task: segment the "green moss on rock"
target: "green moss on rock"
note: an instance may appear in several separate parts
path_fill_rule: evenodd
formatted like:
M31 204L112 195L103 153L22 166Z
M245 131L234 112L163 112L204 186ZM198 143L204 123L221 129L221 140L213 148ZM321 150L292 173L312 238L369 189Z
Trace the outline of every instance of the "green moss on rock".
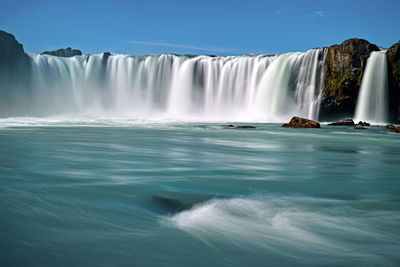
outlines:
M396 122L400 121L400 41L390 47L386 52L388 65L389 92L389 109L390 117L391 121Z
M343 117L353 116L363 73L364 72L367 60L371 52L375 51L379 51L379 49L376 45L372 44L365 40L361 39L349 39L338 45L334 45L326 49L326 54L324 68L325 74L324 89L322 97L321 114L321 119L336 119Z

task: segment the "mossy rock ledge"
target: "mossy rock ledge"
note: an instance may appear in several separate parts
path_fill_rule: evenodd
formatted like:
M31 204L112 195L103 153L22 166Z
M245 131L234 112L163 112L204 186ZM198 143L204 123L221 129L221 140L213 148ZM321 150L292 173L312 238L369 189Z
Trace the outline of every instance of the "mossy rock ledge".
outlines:
M386 52L387 58L388 67L389 95L389 108L390 120L396 123L400 122L400 41L391 46Z
M367 40L354 38L344 41L342 44L329 47L325 50L326 55L324 65L324 88L322 94L322 100L320 112L320 119L325 120L335 120L347 117L351 117L354 115L358 94L366 64L371 52L380 50L377 45L369 43Z

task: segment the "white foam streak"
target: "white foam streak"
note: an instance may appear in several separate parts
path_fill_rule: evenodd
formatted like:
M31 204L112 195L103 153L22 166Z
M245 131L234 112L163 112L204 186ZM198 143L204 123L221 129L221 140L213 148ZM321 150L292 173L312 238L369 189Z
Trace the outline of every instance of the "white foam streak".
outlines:
M279 253L286 251L288 255L297 257L312 251L312 255L342 255L346 254L355 256L358 252L353 250L352 243L345 240L368 240L384 238L386 235L385 231L374 227L376 221L380 221L385 212L365 214L363 210L347 207L339 200L314 199L298 197L255 197L249 198L215 199L196 206L189 210L164 218L162 222L185 232L208 243L218 242L221 238L243 249L265 249ZM398 220L397 215L389 220ZM397 242L394 238L391 242ZM291 250L287 251L288 246Z

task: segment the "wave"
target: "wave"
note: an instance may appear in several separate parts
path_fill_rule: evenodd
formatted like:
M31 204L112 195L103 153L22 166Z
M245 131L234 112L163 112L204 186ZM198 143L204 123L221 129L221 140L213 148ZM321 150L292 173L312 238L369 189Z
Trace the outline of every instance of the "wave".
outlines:
M386 229L386 227L393 229L400 221L400 215L379 210L367 211L359 207L363 205L362 201L352 203L342 200L333 200L298 197L255 197L249 198L239 197L230 199L214 199L198 205L190 209L171 216L163 217L162 222L167 225L183 231L211 245L216 245L222 240L244 250L259 251L271 256L283 256L301 261L311 256L324 258L321 263L331 260L341 261L339 260L374 263L394 263L387 259L393 257L391 249L395 250L400 243L396 235ZM362 250L356 249L357 245L364 244ZM381 251L380 255L375 253L377 248Z

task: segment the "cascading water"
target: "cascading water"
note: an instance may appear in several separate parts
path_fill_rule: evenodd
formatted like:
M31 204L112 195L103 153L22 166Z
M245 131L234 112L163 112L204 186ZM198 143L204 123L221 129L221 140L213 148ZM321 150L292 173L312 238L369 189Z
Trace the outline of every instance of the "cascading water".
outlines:
M380 123L387 121L388 91L387 61L386 56L386 51L379 51L377 52L372 52L368 59L364 75L362 81L357 103L355 115L355 120L370 121Z
M36 54L30 55L32 63L32 83L29 98L29 105L25 107L27 115L40 116L62 114L84 114L98 116L122 116L126 118L145 119L187 119L249 121L285 121L293 115L297 115L314 119L318 119L318 97L321 89L324 49L314 49L303 53L292 53L276 55L217 57L211 56L191 56L161 55L141 56L119 55L90 55L65 58Z

